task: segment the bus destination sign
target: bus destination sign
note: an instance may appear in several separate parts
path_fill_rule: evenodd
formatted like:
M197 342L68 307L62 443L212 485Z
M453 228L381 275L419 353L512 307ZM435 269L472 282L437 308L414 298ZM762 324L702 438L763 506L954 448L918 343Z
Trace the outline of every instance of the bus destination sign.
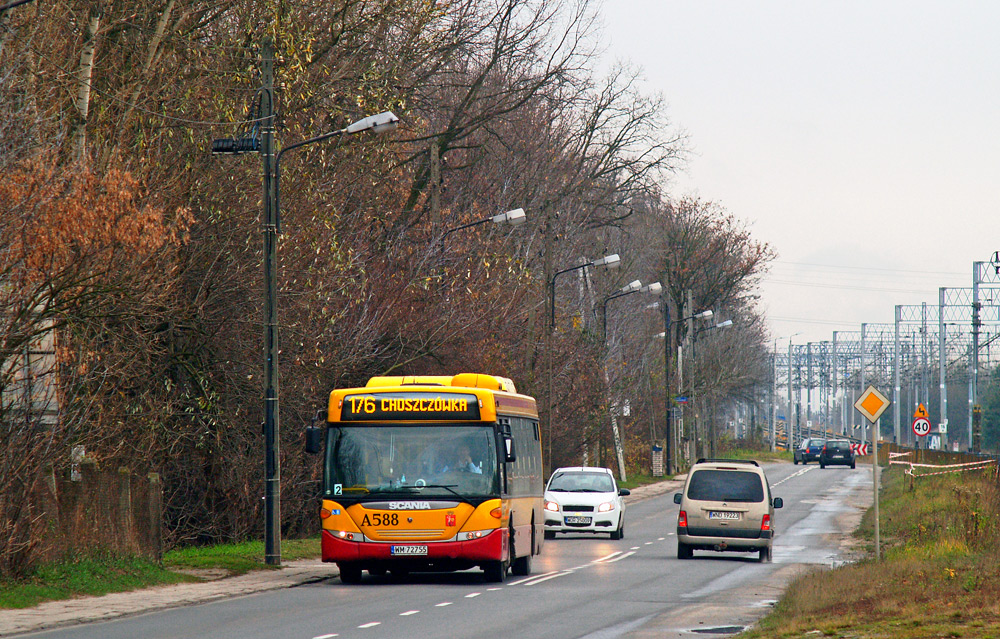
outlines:
M389 392L385 393L369 393L344 396L341 415L341 421L385 421L408 420L425 421L448 420L474 421L480 419L480 409L477 396L472 394L432 393L422 392Z

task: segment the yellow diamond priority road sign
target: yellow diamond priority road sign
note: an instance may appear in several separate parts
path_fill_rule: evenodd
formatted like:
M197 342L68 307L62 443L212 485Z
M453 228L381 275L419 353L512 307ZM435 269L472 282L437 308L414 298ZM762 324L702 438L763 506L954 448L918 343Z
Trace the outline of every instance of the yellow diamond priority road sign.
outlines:
M854 407L872 423L874 424L887 407L890 405L890 401L880 392L873 386L870 385L855 403Z

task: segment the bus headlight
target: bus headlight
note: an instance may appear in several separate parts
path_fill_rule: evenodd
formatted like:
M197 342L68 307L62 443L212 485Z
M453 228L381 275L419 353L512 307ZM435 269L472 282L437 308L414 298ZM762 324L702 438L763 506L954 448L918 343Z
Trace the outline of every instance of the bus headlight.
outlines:
M353 541L355 537L355 533L347 531L330 531L333 536L342 539Z
M599 505L596 512L608 512L614 510L614 502L604 502Z

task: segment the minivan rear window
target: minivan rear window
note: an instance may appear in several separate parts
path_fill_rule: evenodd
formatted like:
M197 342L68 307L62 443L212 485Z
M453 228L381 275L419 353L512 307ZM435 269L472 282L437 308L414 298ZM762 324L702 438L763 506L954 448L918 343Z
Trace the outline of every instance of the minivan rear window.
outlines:
M689 483L687 495L689 499L710 501L749 502L759 503L764 501L764 491L760 476L755 473L740 471L732 471L708 469L694 471Z

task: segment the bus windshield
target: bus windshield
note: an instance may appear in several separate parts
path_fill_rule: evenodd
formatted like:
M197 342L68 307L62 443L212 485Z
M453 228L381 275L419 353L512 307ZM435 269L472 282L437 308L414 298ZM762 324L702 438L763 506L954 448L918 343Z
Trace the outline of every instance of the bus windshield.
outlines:
M491 425L399 425L370 423L365 425L338 426L329 428L324 493L335 499L346 497L362 497L373 494L448 499L482 497L499 494L499 480L496 439Z

